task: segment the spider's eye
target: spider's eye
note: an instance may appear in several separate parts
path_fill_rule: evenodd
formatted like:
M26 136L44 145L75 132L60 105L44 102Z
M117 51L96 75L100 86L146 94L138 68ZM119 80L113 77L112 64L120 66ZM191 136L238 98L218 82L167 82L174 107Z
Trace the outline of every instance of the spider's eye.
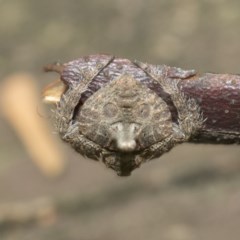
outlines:
M108 118L112 118L116 116L118 112L118 108L115 104L111 103L108 103L104 105L103 108L103 112L104 116Z
M137 116L141 118L148 118L150 114L151 108L149 104L144 103L139 106L137 106Z

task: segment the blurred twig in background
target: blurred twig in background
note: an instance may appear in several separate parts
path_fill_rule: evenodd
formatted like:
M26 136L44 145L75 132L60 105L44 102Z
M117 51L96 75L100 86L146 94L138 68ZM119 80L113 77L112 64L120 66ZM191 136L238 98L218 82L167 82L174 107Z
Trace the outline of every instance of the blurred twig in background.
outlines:
M55 207L55 206L52 200L48 198L38 198L40 199L35 199L34 201L18 203L12 204L14 203L2 204L0 206L0 227L2 227L6 225L17 224L24 224L32 222L35 222L47 225L52 223L55 222L57 213Z
M62 153L56 143L50 129L47 124L47 121L37 113L37 109L41 104L37 97L38 93L37 88L34 83L34 78L27 74L16 74L5 79L1 85L1 90L0 94L1 96L0 103L1 109L3 114L14 129L25 146L27 151L36 165L39 167L42 172L48 176L56 176L62 173L64 166Z

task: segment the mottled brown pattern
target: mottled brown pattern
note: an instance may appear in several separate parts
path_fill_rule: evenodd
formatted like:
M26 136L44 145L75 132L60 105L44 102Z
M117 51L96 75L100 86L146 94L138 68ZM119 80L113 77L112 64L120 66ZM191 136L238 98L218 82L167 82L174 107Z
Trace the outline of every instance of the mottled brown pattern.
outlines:
M195 99L201 110L205 123L197 136L191 138L190 141L194 142L223 143L228 144L240 142L240 75L224 74L214 74L210 73L202 74L198 74L193 70L186 71L179 68L164 66L166 65L157 65L159 74L162 74L174 81L180 79L179 84L183 94L188 97ZM118 58L114 58L107 55L91 55L93 56L84 57L66 64L62 76L62 80L68 84L74 82L71 78L71 69L77 65L81 69L89 66L93 67L98 62L105 59L109 60L109 64L94 78L87 89L83 94L80 101L80 106L90 96L102 86L122 74L127 73L133 75L136 80L144 84L155 92L159 96L166 101L171 112L172 120L177 123L178 112L174 103L173 105L172 97L165 91L163 91L161 84L154 80L144 71L131 61L127 59ZM149 67L154 65L147 64ZM74 79L74 81L78 81L78 79Z
M202 127L203 121L201 111L193 98L187 98L178 86L180 80L188 78L195 75L195 71L160 65L150 65L139 62L134 62L105 55L91 55L62 65L61 79L68 87L67 91L63 93L55 114L56 128L63 140L70 143L72 147L84 156L104 162L106 166L116 171L118 175L123 176L130 175L131 171L138 167L144 162L161 156L177 144L185 142L196 135ZM53 71L57 69L53 66Z
M142 150L150 146L156 142L161 141L167 137L172 133L172 127L171 114L165 102L152 91L133 79L131 76L123 75L95 93L88 99L84 103L76 117L76 119L79 123L79 129L81 133L91 140L99 145L112 151L137 151ZM135 143L135 138L137 138L138 144ZM131 148L131 143L134 143Z
M147 86L163 98L164 100L169 102L170 111L172 112L172 116L176 121L177 116L177 112L175 107L172 103L171 97L166 93L162 90L161 86L144 72L140 70L138 66L130 60L121 58L117 58L112 56L106 55L93 55L83 57L65 64L64 65L64 70L61 75L61 79L68 85L71 85L79 81L79 77L78 74L74 75L76 71L88 68L88 69L92 68L99 62L104 60L109 62L107 66L91 81L86 91L82 95L80 102L80 104L83 104L85 100L105 84L108 82L125 73L132 75L138 81L139 81ZM76 65L78 67L76 70Z

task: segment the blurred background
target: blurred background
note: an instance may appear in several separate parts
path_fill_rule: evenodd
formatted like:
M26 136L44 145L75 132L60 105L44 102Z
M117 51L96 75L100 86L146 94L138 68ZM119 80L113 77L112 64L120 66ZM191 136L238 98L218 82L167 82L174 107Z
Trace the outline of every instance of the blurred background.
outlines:
M20 0L0 0L0 79L1 107L0 138L0 240L44 240L48 239L93 240L124 239L153 240L157 239L166 240L235 240L240 238L240 146L191 145L187 143L177 147L159 159L151 161L133 172L132 177L120 178L100 163L84 159L63 143L55 136L47 106L44 110L40 99L41 89L52 80L56 79L58 75L42 73L42 66L57 61L66 62L84 55L99 53L106 53L156 64L165 64L190 69L195 69L200 72L239 73L240 51L239 43L240 1L234 0L147 0L96 0L40 1ZM12 75L20 72L26 72L32 75ZM49 161L38 156L38 149L39 155L48 156ZM39 149L46 149L48 144L50 153ZM26 112L31 112L30 116L26 117ZM33 130L39 126L40 130Z

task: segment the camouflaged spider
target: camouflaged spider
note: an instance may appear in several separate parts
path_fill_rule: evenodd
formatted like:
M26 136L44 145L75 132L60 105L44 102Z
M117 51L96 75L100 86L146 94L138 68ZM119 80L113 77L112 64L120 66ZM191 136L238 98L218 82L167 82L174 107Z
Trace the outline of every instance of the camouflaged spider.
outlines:
M187 141L203 124L202 116L195 100L186 98L179 88L178 83L182 79L196 74L193 70L186 71L178 68L173 68L162 65L150 65L139 62L116 58L106 55L92 55L58 66L51 66L46 69L60 72L62 81L65 85L66 90L62 93L54 114L56 128L62 139L70 144L77 152L86 157L104 162L106 166L116 171L119 176L127 176L144 162L158 157L167 152L175 145ZM166 98L170 99L171 104L167 103Z

